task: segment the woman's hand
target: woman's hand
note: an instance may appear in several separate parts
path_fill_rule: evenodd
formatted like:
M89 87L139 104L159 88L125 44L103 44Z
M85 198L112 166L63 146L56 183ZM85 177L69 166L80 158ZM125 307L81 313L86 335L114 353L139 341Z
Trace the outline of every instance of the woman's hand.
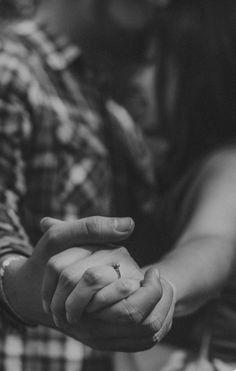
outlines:
M133 227L128 220L122 222L118 231L115 227L120 221L106 218L88 218L75 222L62 222L52 223L48 221L47 230L37 246L33 255L30 259L15 261L8 268L4 282L8 299L15 311L27 320L53 327L52 315L43 311L41 294L47 282L52 284L48 301L50 308L58 301L54 295L64 295L64 287L58 284L58 279L61 275L58 270L60 264L73 266L75 250L77 255L77 259L81 258L80 273L74 272L80 279L65 302L69 317L75 322L71 324L66 321L64 316L57 329L96 349L124 351L139 351L150 348L167 330L171 322L171 316L174 301L172 290L159 279L156 270L151 270L146 273L144 278L136 264L124 249L94 252L94 247L89 247L88 244L97 245L109 243L120 240L132 233ZM100 308L105 307L104 311L98 310L92 313L76 316L77 292L81 294L82 300L78 303L84 303L81 308L86 307L88 299L95 294L99 295L98 288L104 290L111 285L105 297L104 305L101 305L101 295L99 301ZM88 259L94 268L90 268L90 273L85 276L84 285L88 282L88 275L91 279L91 269L99 269L95 263L97 259L104 268L105 278L96 274L88 291L79 289L78 284L88 267ZM118 280L117 274L111 265L119 262L122 279ZM127 289L123 289L122 280L128 281L124 284ZM113 297L112 301L110 296L112 285ZM81 246L85 247L75 249L73 246ZM49 268L55 267L55 261L57 270ZM65 317L65 306L63 312ZM61 287L62 291L57 288Z
M44 278L43 291L43 296L47 307L53 315L54 321L57 326L70 334L83 342L97 349L124 351L137 351L149 348L162 339L171 327L175 303L175 298L172 286L160 278L157 269L149 269L144 276L125 248L98 251L91 247L90 253L81 259L78 249L74 248L56 255L48 261L47 267ZM118 279L117 273L111 265L120 264L121 279Z
M172 286L166 281L160 278L156 269L149 269L146 273L143 281L141 287L128 297L105 309L105 310L83 315L79 321L73 324L71 328L79 334L82 342L94 348L109 351L118 351L131 352L142 351L152 347L164 337L170 329L172 322L175 304L175 295ZM103 290L107 290L108 296L105 296L105 301L109 302L111 294L115 288L115 293L119 295L119 280L115 280L114 283L106 287L97 293L98 297ZM113 285L117 284L116 289ZM69 323L66 328L69 328Z
M88 254L81 257L81 249L73 248L52 257L48 262L46 268L43 282L42 295L45 309L52 314L55 324L61 326L66 320L66 316L69 323L74 323L79 322L81 316L89 302L98 291L107 286L117 281L120 288L118 297L115 299L120 300L128 296L138 288L143 278L141 270L125 248L121 247L110 250L103 250L99 251L92 247L87 249ZM122 279L118 281L118 275L112 265L119 263ZM115 303L110 301L103 305L108 305Z

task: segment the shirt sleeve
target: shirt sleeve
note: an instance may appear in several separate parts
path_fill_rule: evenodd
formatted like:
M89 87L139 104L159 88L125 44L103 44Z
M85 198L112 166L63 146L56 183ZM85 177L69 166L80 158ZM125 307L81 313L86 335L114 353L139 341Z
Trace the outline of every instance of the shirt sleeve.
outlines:
M21 218L21 205L24 200L27 190L25 178L25 172L26 164L24 159L24 155L30 136L32 123L30 119L30 110L26 108L26 96L23 91L24 88L17 77L17 74L13 72L7 64L2 64L2 60L0 55L0 259L9 254L19 254L27 257L31 256L33 250L28 237L22 225ZM2 333L7 332L23 331L24 327L4 308L3 304L0 304L0 330Z
M26 192L25 171L24 150L27 138L29 135L31 125L29 114L25 108L21 98L18 97L14 89L0 87L0 92L0 257L9 253L15 253L30 256L32 252L32 247L21 223L19 206Z

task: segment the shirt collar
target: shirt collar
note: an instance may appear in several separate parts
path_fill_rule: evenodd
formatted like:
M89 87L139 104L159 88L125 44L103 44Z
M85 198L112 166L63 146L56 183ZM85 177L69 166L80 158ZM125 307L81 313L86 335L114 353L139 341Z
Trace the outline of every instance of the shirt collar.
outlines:
M46 25L39 25L32 21L23 21L14 26L15 32L20 36L26 37L36 46L40 53L44 56L47 63L50 67L54 70L60 71L66 69L78 59L83 54L80 48L72 43L64 36L57 36L51 33L48 29Z

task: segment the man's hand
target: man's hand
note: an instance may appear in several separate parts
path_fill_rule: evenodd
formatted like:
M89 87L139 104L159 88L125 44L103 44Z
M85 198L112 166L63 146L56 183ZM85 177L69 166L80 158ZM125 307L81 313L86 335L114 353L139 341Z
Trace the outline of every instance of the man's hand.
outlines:
M88 308L89 314L83 316L81 320L74 324L74 331L78 331L81 341L86 344L97 349L109 351L116 351L133 352L140 351L151 348L165 336L171 327L175 304L175 296L173 288L168 282L159 278L157 269L149 269L146 273L141 287L128 297L107 308L102 311L93 312ZM99 291L91 303L91 308L96 301L96 296L101 306L110 301L110 294L117 297L122 297L122 290L120 290L119 280L115 280L114 283ZM160 282L161 284L161 293L160 290ZM102 291L105 296L101 295Z
M172 317L173 299L171 288L165 287L162 282L162 289L155 270L149 270L140 286L143 276L124 248L111 251L100 251L95 253L94 245L105 244L120 240L128 236L133 231L133 225L129 219L117 220L114 224L114 219L102 218L90 218L74 222L56 222L48 219L44 228L45 234L39 242L32 257L22 264L22 260L14 262L10 265L5 278L6 289L8 298L15 311L25 319L53 327L52 315L43 311L41 294L46 286L47 275L52 271L55 278L51 281L58 284L58 271L49 267L60 267L56 264L63 261L71 265L74 260L74 254L84 262L89 258L91 264L97 253L105 278L103 282L101 272L96 272L98 268L94 261L93 267L86 273L88 265L81 265L81 276L84 289L88 280L91 285L88 290L81 291L76 285L66 300L65 305L68 313L68 317L74 321L77 317L74 312L78 303L76 294L77 290L81 296L81 308L78 312L78 319L87 306L88 302L95 294L99 295L99 289L111 286L114 300L109 299L108 302L111 307L107 309L107 303L101 304L101 294L99 301L100 309L105 306L104 311L96 310L96 300L90 303L95 305L95 312L82 315L81 319L72 324L66 322L59 323L58 329L63 332L88 345L97 349L124 351L139 351L152 347L169 325ZM111 263L119 263L121 267L122 280L118 280ZM54 304L58 302L54 296L58 290L51 289L50 310L54 310ZM122 223L120 230L114 229L118 222ZM84 248L73 248L82 244Z
M78 249L74 248L56 255L48 261L47 267L44 278L43 295L47 309L52 313L54 321L57 326L83 342L97 349L125 351L137 351L149 348L162 339L171 327L175 303L175 298L172 286L160 278L157 269L151 269L147 271L144 278L139 268L124 248L96 251L91 246L91 254L86 255L82 260ZM116 263L120 264L121 277L119 280L112 264ZM66 322L66 311L68 320Z
M44 274L47 263L54 255L77 246L83 245L83 248L77 248L78 253L77 258L83 258L91 254L93 250L89 245L93 245L98 246L102 244L112 243L126 238L133 232L134 224L130 218L114 218L93 217L71 222L67 222L55 221L49 218L43 220L42 226L45 233L38 243L31 258L12 262L6 272L4 283L7 296L11 305L17 313L27 320L41 324L49 325L53 325L51 317L43 311L41 294ZM70 251L68 251L67 260L71 258Z
M160 342L170 329L172 324L176 300L175 289L169 282L159 277L159 273L157 269L152 268L147 270L143 281L138 289L130 295L123 299L121 295L122 290L120 289L119 280L99 291L94 297L87 308L87 312L95 319L109 322L113 325L115 323L127 329L134 327L141 337L148 333L154 342ZM138 341L137 336L134 340L134 348ZM116 298L115 302L111 303L113 298ZM106 306L110 302L110 307ZM117 300L119 297L120 301Z
M78 250L74 249L69 250L70 256L70 262L66 257L65 251L49 260L44 278L43 293L44 301L52 314L56 325L66 331L71 329L81 341L97 349L124 351L137 351L149 348L164 337L171 327L174 310L175 298L172 286L159 277L158 269L149 269L144 276L125 248L116 248L118 249L96 251L81 260L77 258ZM121 278L119 279L111 264L120 263Z

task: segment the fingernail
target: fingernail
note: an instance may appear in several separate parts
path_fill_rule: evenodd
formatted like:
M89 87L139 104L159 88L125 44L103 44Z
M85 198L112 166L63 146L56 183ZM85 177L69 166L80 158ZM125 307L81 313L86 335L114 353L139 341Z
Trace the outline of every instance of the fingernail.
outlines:
M42 303L43 308L46 313L49 313L50 311L48 306L45 300L43 300Z
M130 219L129 217L127 218L114 218L113 222L114 224L114 229L119 232L126 233L130 231L134 228L134 222L131 217Z
M158 343L160 340L159 334L157 332L153 337L153 341L154 343Z
M45 217L41 219L40 222L41 225L45 223L48 219L48 217Z
M48 221L51 219L48 217L44 217L44 218L40 220L40 223L41 231L44 232L46 231L48 225Z

